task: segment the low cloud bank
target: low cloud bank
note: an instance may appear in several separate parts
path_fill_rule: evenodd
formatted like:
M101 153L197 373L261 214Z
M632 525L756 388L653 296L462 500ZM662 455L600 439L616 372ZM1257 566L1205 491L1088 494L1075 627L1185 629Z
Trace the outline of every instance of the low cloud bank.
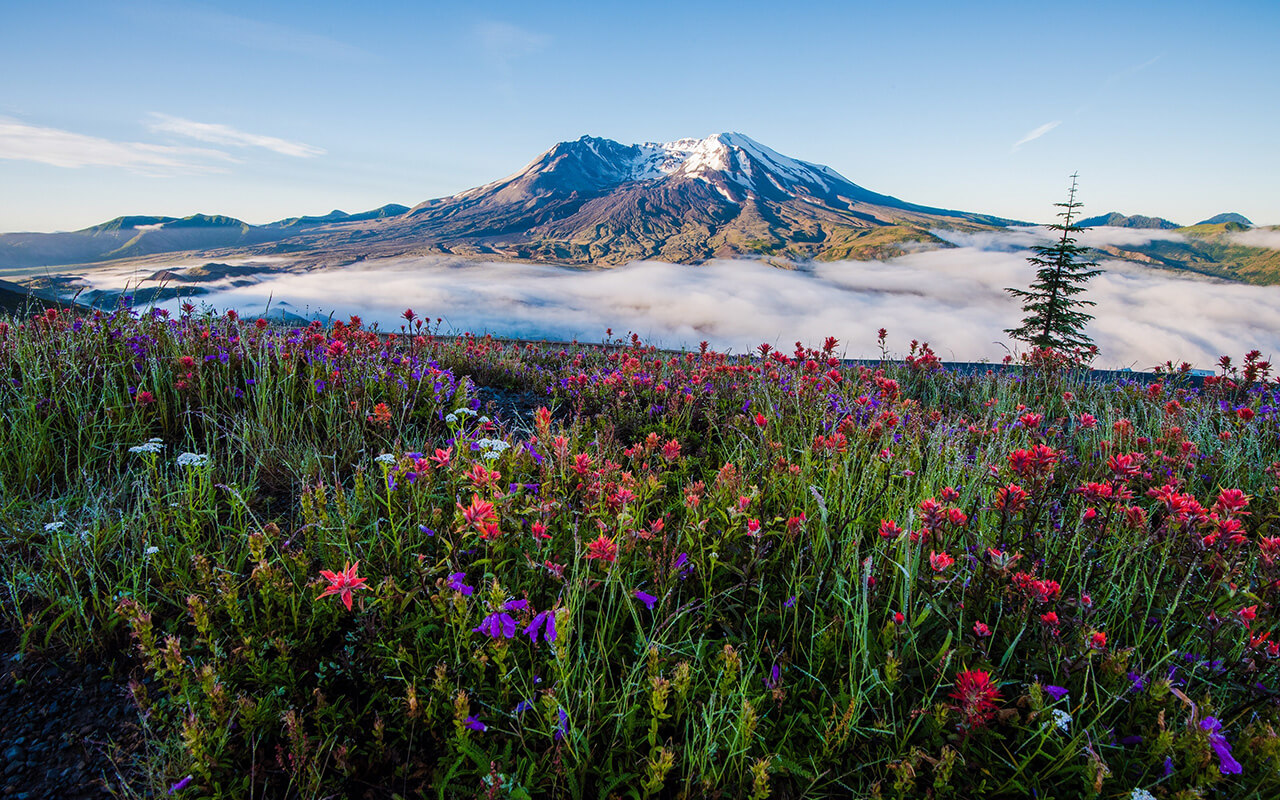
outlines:
M1023 230L955 239L956 248L914 253L886 261L816 263L787 271L753 260L718 260L698 267L643 261L610 270L590 271L537 264L465 261L441 257L375 261L337 270L266 277L257 285L232 288L201 298L216 308L234 307L246 314L262 314L269 301L298 314L358 315L387 329L398 329L405 307L423 316L444 317L446 331L600 341L609 327L618 336L633 330L646 341L670 347L696 347L701 340L742 353L763 342L789 349L796 340L815 345L828 335L839 337L848 357L876 357L876 330L887 327L891 349L901 355L910 339L929 341L944 360L1001 360L1008 351L1004 329L1017 325L1022 309L1003 287L1025 287L1034 277L1024 249L1039 233ZM1237 357L1255 347L1269 355L1280 350L1280 287L1256 287L1182 276L1109 260L1087 288L1096 318L1087 330L1101 348L1097 366L1147 368L1170 359L1209 368L1221 353Z
M1280 228L1255 228L1230 234L1228 238L1232 242L1239 245L1272 249L1280 249Z

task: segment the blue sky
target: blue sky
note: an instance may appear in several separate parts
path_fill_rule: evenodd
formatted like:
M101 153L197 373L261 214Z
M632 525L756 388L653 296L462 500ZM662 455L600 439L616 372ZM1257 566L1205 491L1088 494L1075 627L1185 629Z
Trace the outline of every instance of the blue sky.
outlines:
M391 202L411 204L479 185L514 171L556 142L589 133L630 143L738 130L788 155L828 165L860 185L914 202L1047 222L1076 170L1085 211L1155 214L1186 224L1223 211L1239 211L1260 224L1280 224L1280 105L1274 98L1280 79L1280 4L1273 0L1039 3L887 2L704 3L496 2L464 5L426 2L133 2L6 3L0 43L0 231L77 229L122 214L226 213L257 224L291 215L363 210Z

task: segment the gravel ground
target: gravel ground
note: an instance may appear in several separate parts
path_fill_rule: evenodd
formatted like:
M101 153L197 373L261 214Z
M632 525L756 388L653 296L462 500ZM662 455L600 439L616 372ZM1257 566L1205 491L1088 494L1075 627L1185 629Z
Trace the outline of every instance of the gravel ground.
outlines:
M18 655L16 638L8 631L0 631L0 798L20 800L87 800L115 796L125 779L121 772L140 743L136 708L123 682L112 680L98 664L79 664L67 657L51 658Z

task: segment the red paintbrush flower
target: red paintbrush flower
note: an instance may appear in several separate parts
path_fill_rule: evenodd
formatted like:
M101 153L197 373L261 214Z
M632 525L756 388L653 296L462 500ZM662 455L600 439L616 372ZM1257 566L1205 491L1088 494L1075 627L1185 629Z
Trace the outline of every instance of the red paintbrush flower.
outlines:
M589 559L597 559L609 562L615 562L618 550L617 542L601 533L597 539L589 543L586 558Z
M1001 697L988 672L983 670L964 670L957 674L953 690L949 696L958 702L952 708L960 713L963 726L969 729L982 728L995 716Z
M353 565L348 562L343 570L337 573L326 570L320 570L320 575L330 582L317 599L332 595L339 595L347 610L352 610L352 596L355 589L368 589L365 578L357 577L357 572L360 562L358 561Z

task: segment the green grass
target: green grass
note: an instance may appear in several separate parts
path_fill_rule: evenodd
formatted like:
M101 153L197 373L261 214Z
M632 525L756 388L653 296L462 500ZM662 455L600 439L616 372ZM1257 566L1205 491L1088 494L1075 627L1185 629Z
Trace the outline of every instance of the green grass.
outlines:
M563 348L439 335L417 322L390 336L354 324L287 331L227 317L117 313L76 320L63 315L8 321L0 332L0 405L9 424L0 430L0 611L29 651L71 651L131 677L148 738L137 795L161 794L191 774L179 797L1042 797L1270 797L1280 791L1276 707L1280 670L1268 647L1275 624L1278 433L1272 387L1237 373L1204 388L1086 383L1079 374L1030 370L965 377L888 359L879 370L839 367L835 347L755 357L663 352L640 344ZM492 386L544 413L485 407ZM1224 736L1242 771L1224 774L1210 736ZM1250 378L1267 377L1255 357L1244 366Z

